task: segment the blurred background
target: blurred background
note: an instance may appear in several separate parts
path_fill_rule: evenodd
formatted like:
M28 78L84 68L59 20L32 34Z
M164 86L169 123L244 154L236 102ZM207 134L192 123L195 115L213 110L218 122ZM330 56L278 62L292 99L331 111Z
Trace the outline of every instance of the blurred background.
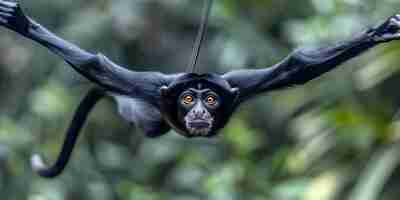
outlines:
M49 163L54 161L62 144L65 131L80 100L92 85L69 67L62 60L36 44L2 28L0 32L0 197L6 200L61 200L65 199L84 200L198 200L202 199L219 200L337 200L397 200L400 194L400 144L400 123L395 116L400 104L398 85L400 81L400 42L394 42L377 47L326 75L303 86L266 94L243 105L219 137L212 139L186 139L172 132L158 139L144 139L142 132L119 118L114 102L109 99L102 101L91 115L67 168L61 177L53 180L42 179L31 171L29 162L32 152L42 153ZM358 33L383 21L400 10L400 1L394 0L217 0L213 7L209 30L198 66L201 72L224 72L235 69L268 67L281 60L296 47L303 46L324 45L349 38ZM23 2L22 6L29 15L60 36L93 52L102 52L116 62L133 70L154 70L170 73L184 71L189 63L193 43L199 24L203 0L77 0L63 1L37 0Z

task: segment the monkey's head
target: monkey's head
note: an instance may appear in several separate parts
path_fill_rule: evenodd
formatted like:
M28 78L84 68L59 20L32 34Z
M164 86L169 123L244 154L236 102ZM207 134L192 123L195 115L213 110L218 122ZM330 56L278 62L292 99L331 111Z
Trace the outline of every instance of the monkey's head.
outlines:
M209 137L215 135L218 129L224 127L230 117L236 106L235 101L238 95L238 90L232 87L223 79L220 76L212 74L202 74L202 75L190 73L184 75L168 86L161 87L162 104L161 106L163 116L169 124L181 134L188 137Z

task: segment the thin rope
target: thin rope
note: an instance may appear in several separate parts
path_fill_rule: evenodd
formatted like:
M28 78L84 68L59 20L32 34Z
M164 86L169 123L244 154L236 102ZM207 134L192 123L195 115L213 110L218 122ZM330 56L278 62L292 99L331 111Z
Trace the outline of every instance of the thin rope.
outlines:
M201 25L197 35L195 43L193 49L191 60L191 62L187 71L193 73L195 72L196 68L196 66L200 52L202 43L205 37L207 28L208 26L208 21L212 6L213 2L213 0L205 0L204 3L203 15L201 21Z

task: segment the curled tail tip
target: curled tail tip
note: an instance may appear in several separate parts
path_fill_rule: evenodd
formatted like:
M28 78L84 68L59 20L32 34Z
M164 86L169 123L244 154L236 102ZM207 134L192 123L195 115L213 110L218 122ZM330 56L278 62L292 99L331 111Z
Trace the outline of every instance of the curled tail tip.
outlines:
M39 173L41 171L47 168L47 167L42 158L39 154L34 154L33 156L32 154L31 160L31 164L32 168L34 171Z

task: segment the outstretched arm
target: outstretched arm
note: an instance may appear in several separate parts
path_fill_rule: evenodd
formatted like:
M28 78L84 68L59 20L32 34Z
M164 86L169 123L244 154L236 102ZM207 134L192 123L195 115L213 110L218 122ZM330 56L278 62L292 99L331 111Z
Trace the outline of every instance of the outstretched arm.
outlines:
M243 101L253 96L266 91L273 90L295 85L303 84L331 70L337 66L350 59L355 57L378 44L395 40L400 39L400 14L390 18L382 24L363 33L359 36L347 41L341 42L335 45L323 48L311 49L302 49L296 50L281 62L270 68L255 70L240 70L227 73L222 76L234 87L239 88L240 94L240 100Z
M155 88L168 81L168 77L160 73L148 72L136 72L130 71L115 64L101 54L93 54L81 49L75 45L60 38L24 14L18 3L14 0L0 0L0 26L3 26L20 34L25 37L37 42L62 58L76 70L90 80L96 83L110 91L127 95L136 95L138 98L141 95L154 95L150 93L145 94L152 89L153 93Z

